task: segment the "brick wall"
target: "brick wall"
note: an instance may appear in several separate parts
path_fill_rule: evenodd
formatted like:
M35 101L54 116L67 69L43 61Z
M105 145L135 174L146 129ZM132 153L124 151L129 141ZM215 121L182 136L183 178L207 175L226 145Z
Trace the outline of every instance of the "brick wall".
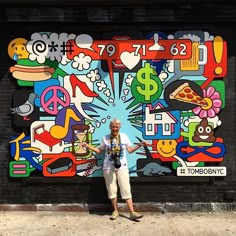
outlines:
M214 35L221 35L228 44L228 72L225 79L226 91L226 107L220 115L222 125L216 134L223 138L227 152L222 165L227 167L227 177L178 177L172 176L154 177L140 177L131 179L134 202L224 202L236 201L236 172L235 141L236 135L235 118L236 85L235 81L236 61L236 32L235 28L236 14L236 9L234 5L226 6L221 3L208 3L204 5L195 4L183 4L178 5L171 3L168 7L168 3L159 6L145 8L141 7L124 7L108 8L104 7L97 9L92 7L88 8L35 8L30 9L24 8L3 8L0 25L1 31L0 44L1 42L0 53L1 57L0 70L0 184L0 204L35 203L108 203L103 178L39 178L35 177L23 179L9 178L8 170L9 160L9 137L21 131L13 127L9 113L13 95L17 87L16 83L9 72L9 68L12 62L8 56L6 51L8 44L12 38L42 31L63 32L73 33L77 31L96 34L99 36L106 32L121 32L125 34L135 31L143 35L147 32L158 30L158 31L173 32L177 30L205 30Z

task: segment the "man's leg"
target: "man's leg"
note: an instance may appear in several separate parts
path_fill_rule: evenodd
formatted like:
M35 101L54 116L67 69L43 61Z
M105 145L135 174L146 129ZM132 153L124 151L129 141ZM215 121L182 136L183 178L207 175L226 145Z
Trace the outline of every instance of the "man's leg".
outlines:
M143 215L139 213L134 211L132 198L128 199L126 201L128 208L130 212L130 218L131 220L135 220L139 219L143 217Z
M118 183L120 188L120 192L123 200L124 199L125 199L128 207L128 209L130 212L131 213L134 211L133 206L131 191L130 180L129 176L129 172L128 169L124 169L126 170L118 170L117 175Z
M121 170L119 171L118 172L118 181L121 193L122 198L126 200L127 206L130 213L130 219L132 220L136 220L143 217L143 215L134 211L133 203L132 199L131 190L129 174L128 170Z
M112 199L111 200L111 201L114 211L118 211L117 201L117 197Z
M126 199L126 201L128 208L129 212L132 213L134 212L133 203L132 198L128 198L130 199Z
M113 199L115 199L114 202L116 206L117 204L117 179L115 171L111 170L103 170L103 173L108 194L108 198L112 201L112 206L113 204Z
M108 193L108 198L111 200L112 206L114 210L110 218L112 220L114 220L119 216L117 202L117 182L116 173L114 171L110 170L105 170L103 171L106 185Z

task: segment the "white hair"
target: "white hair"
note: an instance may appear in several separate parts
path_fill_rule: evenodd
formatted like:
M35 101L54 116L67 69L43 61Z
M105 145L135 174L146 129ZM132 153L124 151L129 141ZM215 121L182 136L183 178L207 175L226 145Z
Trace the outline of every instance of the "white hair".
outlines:
M120 128L121 126L121 121L119 119L115 118L112 120L111 120L110 124L110 128L112 124L119 124Z

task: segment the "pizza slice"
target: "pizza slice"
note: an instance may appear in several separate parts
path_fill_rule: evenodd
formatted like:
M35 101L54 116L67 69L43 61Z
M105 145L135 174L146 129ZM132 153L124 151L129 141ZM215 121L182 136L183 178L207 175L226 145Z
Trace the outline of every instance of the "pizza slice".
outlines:
M206 101L190 87L188 82L186 82L180 86L173 91L169 96L170 99L175 99L182 102L194 104L200 106L206 106L208 105Z

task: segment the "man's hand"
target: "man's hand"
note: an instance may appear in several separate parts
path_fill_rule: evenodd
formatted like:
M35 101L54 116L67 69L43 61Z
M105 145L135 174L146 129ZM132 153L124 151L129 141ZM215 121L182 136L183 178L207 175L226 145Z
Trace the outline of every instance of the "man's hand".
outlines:
M140 146L138 147L145 146L151 146L149 147L153 146L153 145L146 142L147 141L143 141L138 144Z
M79 145L80 146L84 146L82 147L88 148L88 146L89 148L88 143L84 142L80 142Z
M79 145L80 146L85 147L83 148L87 148L93 151L98 154L101 154L102 153L102 149L94 147L93 146L88 144L89 143L84 142L80 142Z

